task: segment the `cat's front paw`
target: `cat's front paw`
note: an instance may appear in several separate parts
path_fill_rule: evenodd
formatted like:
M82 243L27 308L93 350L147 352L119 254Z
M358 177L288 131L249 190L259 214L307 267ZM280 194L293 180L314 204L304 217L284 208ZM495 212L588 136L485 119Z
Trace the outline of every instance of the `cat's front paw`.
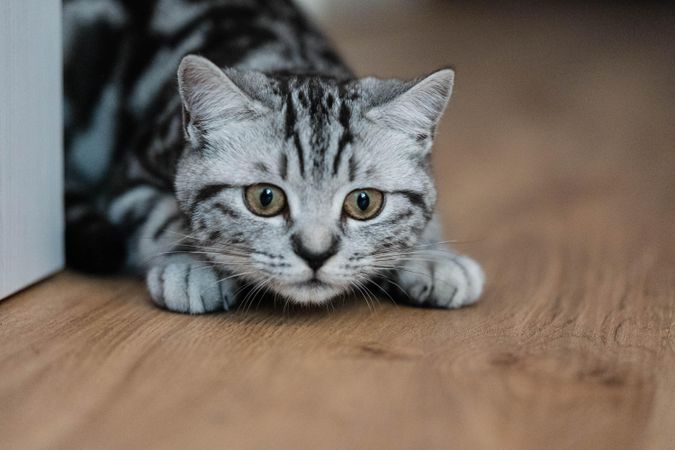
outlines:
M430 252L425 257L419 256L414 260L406 262L397 272L396 276L399 284L413 303L422 305L452 309L475 303L481 295L485 279L484 274L479 264L471 258L448 252Z
M236 287L236 282L231 278L221 275L204 261L195 258L189 255L181 254L164 258L149 270L146 277L147 286L153 301L158 305L172 311L193 314L200 314L220 310L229 310L234 303L234 294Z

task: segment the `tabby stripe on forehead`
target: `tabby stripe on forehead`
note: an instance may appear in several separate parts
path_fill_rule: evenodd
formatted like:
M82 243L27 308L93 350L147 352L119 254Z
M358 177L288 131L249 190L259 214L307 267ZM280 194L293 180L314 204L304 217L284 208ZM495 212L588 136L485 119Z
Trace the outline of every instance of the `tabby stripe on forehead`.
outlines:
M212 184L201 188L195 198L191 207L191 211L194 215L196 209L199 204L212 198L217 195L225 189L232 188L232 185L220 184Z
M307 84L308 94L310 98L309 110L313 125L312 130L311 144L312 148L314 164L313 164L315 173L320 174L324 169L326 164L324 160L330 144L330 138L326 129L326 124L329 119L329 111L325 99L325 92L319 80L314 79L310 79Z
M351 114L351 109L346 102L344 86L340 90L341 102L339 116L340 123L343 128L343 132L338 143L338 147L333 164L333 175L337 175L339 168L342 155L344 148L353 141L353 135L350 128Z
M298 154L299 163L301 176L305 177L304 176L305 174L304 161L304 153L302 145L300 141L300 137L296 132L293 137L295 146Z
M295 128L296 126L296 112L292 97L292 93L289 89L286 96L286 120L285 127L287 139L292 138L297 152L301 176L304 176L305 172L304 163L304 152L300 140L300 138Z
M280 157L280 175L283 180L286 180L288 175L287 170L288 172L288 159L285 153L282 153Z
M350 181L354 181L356 176L356 173L358 169L358 165L355 159L355 155L353 153L350 157L349 162L349 177Z

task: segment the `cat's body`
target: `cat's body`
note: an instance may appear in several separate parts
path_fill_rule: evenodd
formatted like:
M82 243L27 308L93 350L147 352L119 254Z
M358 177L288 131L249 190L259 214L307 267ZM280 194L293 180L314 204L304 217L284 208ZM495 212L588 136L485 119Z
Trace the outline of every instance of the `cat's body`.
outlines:
M374 282L379 295L389 288L418 304L455 308L478 299L484 279L478 264L444 248L433 212L436 197L428 156L435 127L450 94L453 72L443 69L418 82L354 78L326 41L289 2L270 0L156 0L141 2L114 0L66 0L65 7L67 194L67 253L70 264L97 272L125 268L145 272L153 301L172 310L196 313L228 308L235 303L241 286L251 285L250 296L266 290L298 303L321 303Z

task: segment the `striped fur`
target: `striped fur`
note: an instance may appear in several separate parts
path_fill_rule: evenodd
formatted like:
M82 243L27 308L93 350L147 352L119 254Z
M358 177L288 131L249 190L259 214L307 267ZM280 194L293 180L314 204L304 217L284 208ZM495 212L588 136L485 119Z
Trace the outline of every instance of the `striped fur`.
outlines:
M66 39L66 130L68 199L68 260L73 266L98 271L120 268L146 273L151 296L161 307L193 314L228 308L242 299L241 286L250 286L244 301L266 290L298 303L322 303L353 290L367 289L369 285L403 295L414 303L454 308L477 300L484 280L478 264L439 245L440 234L434 217L436 194L428 162L434 131L452 90L453 72L446 68L417 81L355 79L326 40L290 2L273 0L153 0L142 2L115 0L66 0L64 12ZM242 192L248 185L270 183L284 190L289 208L275 217L255 216L245 205ZM381 214L369 221L350 220L341 210L346 195L356 188L375 188L386 194ZM102 247L113 242L116 252Z

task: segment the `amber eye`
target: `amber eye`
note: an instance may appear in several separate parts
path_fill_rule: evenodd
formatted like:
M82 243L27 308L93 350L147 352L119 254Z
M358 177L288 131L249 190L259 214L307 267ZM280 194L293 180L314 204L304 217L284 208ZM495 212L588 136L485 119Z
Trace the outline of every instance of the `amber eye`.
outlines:
M375 189L368 188L366 189L358 189L353 191L346 196L343 207L346 214L351 217L358 220L366 220L371 219L379 213L382 207L383 201L383 193Z
M283 190L273 185L263 184L256 184L246 188L245 193L245 198L247 206L254 214L265 217L273 216L282 212L286 206L286 199Z

